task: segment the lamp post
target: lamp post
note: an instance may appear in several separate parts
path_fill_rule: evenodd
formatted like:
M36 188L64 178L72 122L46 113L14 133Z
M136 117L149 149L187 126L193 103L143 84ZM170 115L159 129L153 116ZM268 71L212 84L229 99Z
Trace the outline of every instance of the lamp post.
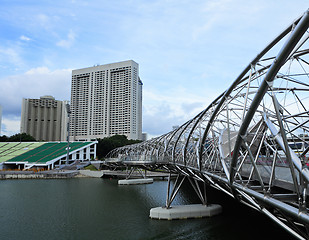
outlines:
M69 136L70 130L69 132L70 126L70 116L71 112L70 108L70 104L66 104L66 109L68 116L67 131L67 149L66 164L64 165L68 165L69 157L69 144L70 146Z

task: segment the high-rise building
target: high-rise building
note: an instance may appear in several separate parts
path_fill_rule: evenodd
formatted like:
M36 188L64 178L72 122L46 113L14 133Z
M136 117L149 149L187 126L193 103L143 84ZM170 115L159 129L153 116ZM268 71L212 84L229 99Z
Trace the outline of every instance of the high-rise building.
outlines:
M137 63L132 60L74 70L72 72L71 105L70 140L79 141L108 137L116 134L125 135L130 139L142 139L142 82L139 77L139 67Z
M65 141L67 134L67 123L68 119L66 109L66 104L68 104L68 101L60 101L51 96L43 96L38 99L27 99L23 98L22 102L21 123L21 133L26 133L34 137L38 141Z

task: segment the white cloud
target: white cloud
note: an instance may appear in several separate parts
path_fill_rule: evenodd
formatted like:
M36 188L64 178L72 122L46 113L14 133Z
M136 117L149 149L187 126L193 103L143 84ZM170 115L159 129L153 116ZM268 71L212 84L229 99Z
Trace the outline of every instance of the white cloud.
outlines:
M59 40L61 41L57 42L57 46L63 47L66 48L70 48L73 44L75 40L76 35L75 34L71 29L67 35L67 39Z
M36 67L38 68L34 68L29 70L24 74L29 75L40 75L45 74L49 74L52 72L46 67Z
M28 37L23 35L21 37L20 35L20 40L24 41L28 41L32 40Z
M202 97L190 92L191 91L181 87L177 87L170 90L158 92L154 90L144 89L143 92L143 131L149 133L153 135L159 135L167 132L172 130L172 126L176 125L180 125L197 115L200 112L214 99L212 96Z
M5 64L5 66L7 66L11 64L17 67L24 65L23 61L19 53L19 52L18 48L10 48L12 47L5 48L1 48L0 46L0 62L1 64Z
M10 114L15 115L15 116L20 114L21 104L22 98L38 98L44 95L53 95L56 99L63 100L68 100L70 97L70 89L71 69L66 69L50 70L46 67L39 67L30 70L23 74L11 76L1 79L0 99L0 103L3 107L3 115Z
M16 117L12 116L9 118L3 118L2 121L2 126L0 135L3 135L10 136L20 132L20 117L14 116Z

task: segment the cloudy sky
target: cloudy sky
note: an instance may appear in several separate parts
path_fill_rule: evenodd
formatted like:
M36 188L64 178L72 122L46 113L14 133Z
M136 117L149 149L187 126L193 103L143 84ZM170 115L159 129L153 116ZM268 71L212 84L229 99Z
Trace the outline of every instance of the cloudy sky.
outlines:
M44 95L52 95L58 100L70 100L71 70L132 59L139 64L140 76L144 84L143 93L143 131L152 136L160 135L171 130L173 125L179 125L193 117L207 106L215 97L226 89L250 61L275 37L290 23L309 8L308 0L172 0L20 0L0 0L0 105L2 105L2 135L11 135L19 132L21 107L22 98L38 98Z

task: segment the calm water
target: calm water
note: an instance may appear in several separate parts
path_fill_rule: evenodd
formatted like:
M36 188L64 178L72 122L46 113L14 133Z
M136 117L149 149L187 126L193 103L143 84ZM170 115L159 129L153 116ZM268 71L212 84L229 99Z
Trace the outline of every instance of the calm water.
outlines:
M191 239L196 240L200 239L214 240L237 239L270 239L266 234L270 232L278 235L275 239L292 239L286 233L263 216L235 202L221 193L211 191L209 197L211 202L223 204L224 214L210 218L168 221L164 220L154 220L149 218L149 209L164 205L167 181L155 181L152 185L118 186L116 180L84 178L79 179L51 180L0 180L0 240L41 239L47 240L52 239L114 239L118 240L123 239L127 240L134 239L158 239L162 240L173 239ZM196 203L197 199L188 184L183 188L173 204L183 204Z

